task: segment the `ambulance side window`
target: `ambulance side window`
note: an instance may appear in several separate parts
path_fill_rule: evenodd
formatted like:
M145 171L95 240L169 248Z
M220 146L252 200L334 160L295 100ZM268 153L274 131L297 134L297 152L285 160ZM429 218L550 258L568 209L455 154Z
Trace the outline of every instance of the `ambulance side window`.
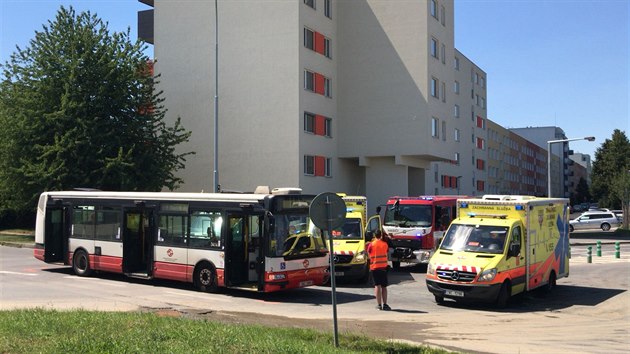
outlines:
M510 249L517 249L520 250L513 255L517 257L520 253L521 247L521 234L522 236L521 230L521 226L516 226L512 231L511 243L510 244Z

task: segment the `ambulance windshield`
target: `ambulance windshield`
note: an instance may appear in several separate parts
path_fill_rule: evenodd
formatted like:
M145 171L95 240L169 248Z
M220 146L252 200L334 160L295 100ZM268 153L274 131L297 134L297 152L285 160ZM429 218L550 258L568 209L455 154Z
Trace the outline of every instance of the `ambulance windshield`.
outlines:
M502 254L504 250L505 240L508 233L508 227L495 226L467 225L452 224L445 236L441 244L440 249L454 251L461 251L496 254Z

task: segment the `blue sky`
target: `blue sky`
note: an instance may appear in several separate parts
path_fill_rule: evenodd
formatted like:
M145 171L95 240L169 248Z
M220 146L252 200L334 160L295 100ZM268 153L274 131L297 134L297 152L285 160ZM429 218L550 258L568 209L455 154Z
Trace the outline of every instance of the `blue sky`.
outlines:
M605 140L610 138L615 127L630 135L629 47L630 43L630 0L455 0L455 47L487 73L488 93L488 118L507 128L530 126L560 126L569 138L596 136L596 142L577 141L569 143L572 150L594 156L594 152ZM25 47L34 35L49 19L53 19L60 5L71 5L78 11L90 10L109 23L110 30L123 31L130 27L132 38L136 38L137 11L147 9L146 5L134 0L88 0L76 1L40 0L0 0L0 62L6 61L17 45Z

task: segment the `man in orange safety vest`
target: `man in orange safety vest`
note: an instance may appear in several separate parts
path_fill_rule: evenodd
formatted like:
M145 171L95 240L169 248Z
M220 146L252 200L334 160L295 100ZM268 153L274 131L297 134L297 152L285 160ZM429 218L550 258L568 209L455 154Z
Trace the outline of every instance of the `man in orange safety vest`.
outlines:
M367 245L367 250L370 260L370 268L375 289L375 295L377 302L377 310L391 310L390 306L387 303L387 293L388 279L387 275L388 265L388 243L383 240L381 230L377 230L374 235L375 239Z

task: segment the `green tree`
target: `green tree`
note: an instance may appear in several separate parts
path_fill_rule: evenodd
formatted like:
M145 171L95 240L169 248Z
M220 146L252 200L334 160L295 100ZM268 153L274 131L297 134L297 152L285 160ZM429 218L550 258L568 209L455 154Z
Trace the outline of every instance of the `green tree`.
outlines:
M615 188L619 180L625 180L625 175L629 173L630 167L630 143L624 132L616 128L612 135L612 139L608 139L595 151L595 160L593 163L591 192L595 200L597 200L600 206L616 209L620 209L623 197L623 185L619 188Z
M110 33L105 22L89 12L75 13L74 9L61 7L53 21L48 21L23 50L19 46L3 66L0 87L0 209L25 210L32 209L40 193L49 190L60 190L84 187L113 190L157 191L163 188L176 189L183 181L174 172L184 167L185 157L193 152L177 154L174 149L178 144L188 141L190 133L183 128L179 118L173 126L166 126L162 93L155 90L156 81L149 58L143 52L146 46L142 41L130 41L129 31Z
M591 199L590 190L589 192L589 187L586 180L582 177L580 177L579 181L576 187L574 197L573 195L572 205L575 205L590 201Z

